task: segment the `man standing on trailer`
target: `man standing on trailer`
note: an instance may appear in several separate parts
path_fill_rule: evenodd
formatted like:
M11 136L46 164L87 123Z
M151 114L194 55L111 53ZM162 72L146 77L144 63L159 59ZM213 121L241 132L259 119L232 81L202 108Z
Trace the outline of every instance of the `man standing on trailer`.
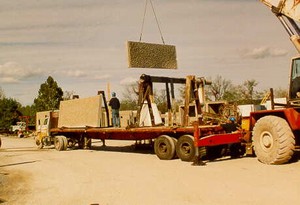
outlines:
M120 120L119 113L120 103L117 97L116 98L116 93L114 92L112 92L112 97L110 101L109 102L109 106L111 106L112 110L112 118L113 126L116 127L120 127Z

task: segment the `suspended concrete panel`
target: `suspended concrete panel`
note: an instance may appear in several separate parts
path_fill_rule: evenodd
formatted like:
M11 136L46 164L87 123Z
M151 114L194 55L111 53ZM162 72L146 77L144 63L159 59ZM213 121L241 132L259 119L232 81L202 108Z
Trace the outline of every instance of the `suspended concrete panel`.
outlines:
M135 42L129 41L127 42L128 56L128 67L131 68L152 68L173 69L177 69L176 47L172 45L156 44L140 42Z

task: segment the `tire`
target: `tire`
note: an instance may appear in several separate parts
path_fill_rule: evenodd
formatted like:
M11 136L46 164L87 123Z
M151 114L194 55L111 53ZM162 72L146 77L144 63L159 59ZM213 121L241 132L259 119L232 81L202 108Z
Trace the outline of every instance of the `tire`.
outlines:
M256 123L253 129L253 144L255 153L259 161L266 164L282 164L288 162L294 154L295 146L295 138L293 133L286 120L282 118L275 116L266 116L259 119Z
M68 148L73 149L74 149L76 142L77 141L73 141L75 140L71 138L67 140L67 144L68 142L67 146Z
M77 144L78 142L78 147L79 149L83 149L84 147L84 138L85 137L82 136L78 137Z
M44 146L43 142L41 140L37 139L36 138L35 142L38 148L38 149L42 149Z
M84 149L91 149L92 145L92 139L87 137L84 137Z
M179 158L183 161L187 161L189 162L193 160L194 159L196 150L194 144L194 140L193 136L189 135L184 135L179 138L177 143L176 146L176 153Z
M170 160L174 158L175 156L175 142L170 136L164 135L162 135L155 139L154 146L154 151L158 158L162 160Z
M56 150L59 151L63 151L65 146L64 143L64 141L63 136L56 136L54 140L54 145Z
M178 157L176 153L176 147L178 140L176 138L172 137L172 139L174 143L175 149L175 153L173 159L178 159Z
M67 137L63 136L61 136L63 140L64 144L63 150L67 150L68 145L68 141Z

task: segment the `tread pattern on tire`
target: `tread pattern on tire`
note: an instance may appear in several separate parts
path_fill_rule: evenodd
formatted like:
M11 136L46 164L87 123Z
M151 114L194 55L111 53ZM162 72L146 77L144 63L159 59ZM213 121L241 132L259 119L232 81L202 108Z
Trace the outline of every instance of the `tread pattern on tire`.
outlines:
M194 145L194 140L193 136L189 135L184 135L179 138L177 143L176 146L176 153L179 158L183 161L188 161L188 162L193 160L195 156L195 152L196 152ZM186 144L189 149L188 153L184 153L183 146L181 145Z
M61 136L63 140L64 145L63 150L67 150L68 146L68 141L67 137L63 136Z
M282 118L275 116L266 116L259 119L256 123L253 129L253 143L255 152L258 160L266 164L282 164L288 162L292 157L294 153L295 145L295 138L293 133L286 120ZM260 143L260 138L263 131L269 131L272 135L274 145L273 148L266 152L262 147Z
M54 144L55 142L54 146L55 144L55 149L59 151L63 151L65 146L64 143L64 141L63 136L56 136L55 139Z
M162 135L155 139L154 146L154 151L156 155L157 155L159 159L166 160L170 160L174 158L175 156L175 145L176 141L171 137L167 135ZM161 144L167 145L166 146L166 150L165 152L161 152L160 148Z

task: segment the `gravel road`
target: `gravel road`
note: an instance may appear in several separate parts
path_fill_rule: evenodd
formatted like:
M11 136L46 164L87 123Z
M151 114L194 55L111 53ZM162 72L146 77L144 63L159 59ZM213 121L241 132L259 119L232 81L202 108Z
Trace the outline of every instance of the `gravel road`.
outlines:
M298 204L300 200L300 160L284 165L271 166L262 164L255 158L247 158L233 159L225 158L211 162L208 162L206 166L191 166L191 163L183 162L178 159L167 161L159 160L152 150L135 150L132 141L107 141L104 149L100 141L93 141L93 150L71 150L58 152L52 147L40 150L35 147L33 138L21 138L1 136L2 144L0 151L0 204L5 204L78 205L88 205L92 204L107 205L196 205L200 204L207 205L241 205L245 204L254 205L277 204L275 205Z

